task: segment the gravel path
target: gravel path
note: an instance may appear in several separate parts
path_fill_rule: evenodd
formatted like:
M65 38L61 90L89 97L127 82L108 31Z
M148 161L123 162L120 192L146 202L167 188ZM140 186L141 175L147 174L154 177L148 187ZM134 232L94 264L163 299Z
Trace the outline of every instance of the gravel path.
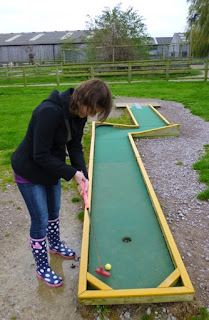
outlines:
M143 103L155 101L159 102L161 107L159 111L169 122L180 124L180 137L175 137L137 140L136 144L155 191L171 229L173 235L183 259L196 291L196 295L203 304L209 306L209 205L209 201L200 201L196 198L197 194L207 187L203 184L198 182L198 173L193 169L193 165L204 152L204 145L209 143L209 123L198 117L191 114L189 110L184 108L182 104L168 101L126 98L118 97L116 102L134 102ZM182 162L181 166L176 164Z

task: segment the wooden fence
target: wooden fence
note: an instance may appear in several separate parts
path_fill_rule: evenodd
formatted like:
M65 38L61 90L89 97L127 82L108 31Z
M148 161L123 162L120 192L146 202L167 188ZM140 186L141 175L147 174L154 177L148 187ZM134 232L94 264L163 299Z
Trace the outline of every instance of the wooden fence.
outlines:
M30 83L30 79L33 83L43 83L41 79L48 79L46 80L53 79L58 85L60 82L60 73L62 72L62 68L61 64L57 65L53 64L45 65L40 65L36 64L38 65L32 65L14 66L0 67L0 83L5 80L5 82L9 83L20 84L24 84L26 87L29 81Z
M9 66L0 68L0 84L3 85L9 82L15 84L23 84L25 86L31 83L43 83L43 81L51 80L58 85L62 83L71 82L80 82L84 80L96 77L109 81L126 81L130 83L133 81L140 81L140 79L150 76L160 76L168 81L171 77L176 79L180 76L189 76L192 80L191 72L193 65L198 64L198 70L203 73L197 78L207 81L208 77L208 60L199 60L195 61L185 60L157 60L153 61L135 61L112 63L99 63L73 64L41 65Z
M160 60L158 61L154 61L124 62L114 63L76 64L69 64L63 66L63 77L71 78L76 76L93 78L94 77L126 77L128 82L130 83L135 75L136 76L141 77L139 76L159 75L165 75L166 80L169 80L169 75L174 74L176 75L181 74L189 74L190 70L190 61L178 60Z

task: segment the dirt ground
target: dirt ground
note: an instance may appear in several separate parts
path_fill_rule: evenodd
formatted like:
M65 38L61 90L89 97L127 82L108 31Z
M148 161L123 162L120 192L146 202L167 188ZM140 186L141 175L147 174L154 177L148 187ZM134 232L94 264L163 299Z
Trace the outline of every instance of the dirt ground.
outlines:
M7 185L7 191L0 191L0 236L1 248L0 271L0 320L65 320L98 319L102 309L89 306L80 306L77 297L79 266L79 258L81 246L82 230L82 222L77 218L77 214L83 210L83 202L74 203L70 200L76 195L74 191L63 191L60 221L62 240L76 251L76 261L65 260L58 255L50 255L50 265L64 280L63 286L58 288L51 288L35 277L35 264L28 243L30 222L26 207L15 184ZM181 254L184 258L184 262L195 288L196 292L194 302L190 303L174 303L138 305L107 306L109 320L132 319L140 319L141 314L154 312L154 319L183 320L190 314L195 314L200 306L209 307L209 282L208 255L201 256L203 249L203 242L208 244L208 220L197 227L194 234L194 226L189 226L183 219L179 225L175 219L171 219L169 223L175 240ZM171 208L177 211L180 204L175 199L175 205L162 199L163 208ZM195 212L191 212L190 216L194 215L196 220ZM140 102L140 98L135 100Z

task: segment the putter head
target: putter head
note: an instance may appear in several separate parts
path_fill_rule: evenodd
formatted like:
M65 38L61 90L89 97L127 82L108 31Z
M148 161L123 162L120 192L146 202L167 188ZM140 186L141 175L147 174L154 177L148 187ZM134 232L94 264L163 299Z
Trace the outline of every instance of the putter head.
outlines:
M97 273L99 275L107 278L110 277L111 274L108 272L104 270L103 266L98 267L100 268L95 269L95 273Z

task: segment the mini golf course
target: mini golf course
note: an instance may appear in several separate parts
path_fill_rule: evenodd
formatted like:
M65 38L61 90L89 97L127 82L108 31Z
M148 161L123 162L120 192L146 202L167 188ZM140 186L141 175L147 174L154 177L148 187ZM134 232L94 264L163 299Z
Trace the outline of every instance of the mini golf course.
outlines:
M80 303L96 305L101 304L118 304L181 301L189 301L193 299L194 290L163 213L134 142L134 138L149 138L175 136L179 136L179 125L170 123L151 105L145 106L127 104L119 106L126 108L134 125L125 125L94 122L92 128L92 136L89 167L89 198L91 222L95 235L101 261L103 266L107 263L111 264L110 277L106 278L95 273L95 269L99 267L98 256L87 210L85 211L83 233L80 267L78 297Z

